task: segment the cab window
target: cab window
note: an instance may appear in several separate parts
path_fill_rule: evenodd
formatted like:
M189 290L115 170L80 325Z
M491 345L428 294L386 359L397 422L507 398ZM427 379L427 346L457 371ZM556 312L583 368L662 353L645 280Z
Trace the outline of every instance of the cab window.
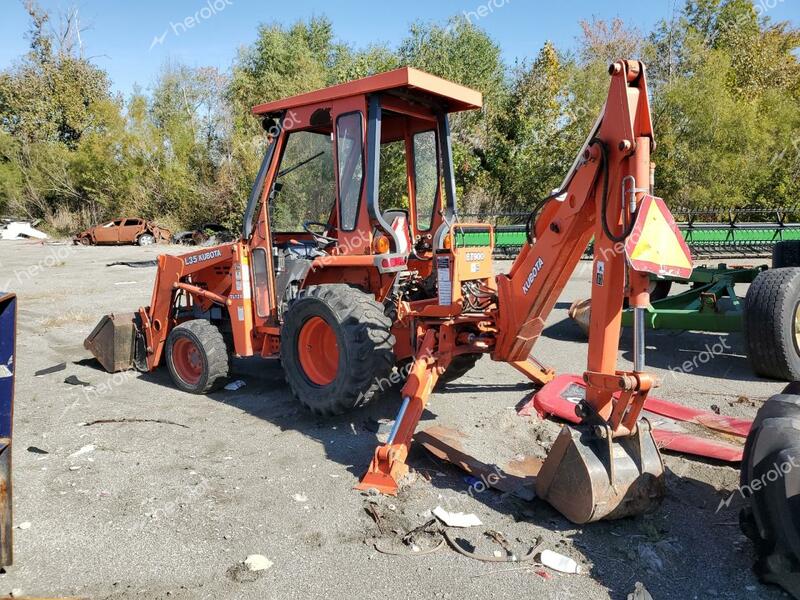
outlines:
M284 232L300 232L303 228L303 223L307 221L328 222L335 198L335 185L331 138L330 134L306 131L288 133L273 189L273 196L270 205L270 220L273 231Z
M363 179L363 127L362 116L360 111L339 116L337 120L337 134L336 138L337 148L340 212L340 218L341 228L346 231L352 231L356 224Z
M408 193L408 184L405 145L405 141L401 140L381 144L380 155L379 194L378 202L381 213L393 209L408 209L409 202Z
M422 231L430 229L440 187L439 182L439 168L437 154L436 133L432 130L414 134L413 141L415 192L417 229Z

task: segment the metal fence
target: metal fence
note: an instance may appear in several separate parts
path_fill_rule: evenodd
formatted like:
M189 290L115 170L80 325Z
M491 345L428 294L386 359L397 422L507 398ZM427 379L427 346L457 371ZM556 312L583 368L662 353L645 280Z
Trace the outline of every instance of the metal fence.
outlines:
M775 243L785 240L800 240L800 208L777 208L773 209L755 208L725 208L693 209L679 208L671 211L695 258L724 257L755 257L769 256ZM495 228L495 255L501 257L514 257L525 242L525 222L530 213L514 212L495 213L465 213L459 215L462 221L491 223ZM590 243L586 254L591 255L592 247Z

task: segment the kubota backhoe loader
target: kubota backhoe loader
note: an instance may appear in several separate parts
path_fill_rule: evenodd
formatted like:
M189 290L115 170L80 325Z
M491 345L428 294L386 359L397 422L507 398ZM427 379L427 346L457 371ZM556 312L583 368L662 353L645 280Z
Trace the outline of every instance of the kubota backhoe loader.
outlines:
M411 369L401 393L402 405L388 443L378 448L360 487L393 493L408 470L405 461L415 428L435 384L463 375L483 353L511 364L540 386L555 375L530 356L547 317L591 238L595 241L590 337L585 400L577 405L583 424L562 429L538 477L537 492L575 523L642 512L663 494L663 465L646 420L638 418L653 380L644 370L644 330L640 313L648 303L648 272L671 274L691 270L689 255L662 200L652 197L650 151L654 144L643 64L621 60L610 66L611 83L605 107L560 188L538 204L527 221L527 243L507 274L495 276L492 263L493 227L458 222L448 113L481 107L481 94L408 67L254 108L268 130L270 143L249 199L240 241L177 256L161 255L151 305L133 314L106 317L85 342L107 369L155 369L164 358L178 388L203 394L228 375L228 355L281 357L290 389L304 405L322 414L341 412L367 403L394 364L411 359ZM633 371L616 370L622 308L625 297L637 312ZM303 221L303 231L290 230Z

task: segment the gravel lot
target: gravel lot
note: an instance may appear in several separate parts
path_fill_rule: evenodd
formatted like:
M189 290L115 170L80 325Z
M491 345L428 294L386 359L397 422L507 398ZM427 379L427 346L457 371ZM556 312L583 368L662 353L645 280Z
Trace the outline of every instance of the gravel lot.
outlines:
M368 464L377 440L370 420L394 416L400 399L390 394L359 413L330 421L314 418L291 401L279 363L243 359L235 364L236 376L248 383L243 389L196 397L174 390L167 372L112 376L102 371L81 345L102 314L133 309L149 302L155 268L106 267L106 262L154 258L164 248L99 248L0 241L0 286L19 295L14 481L15 524L30 523L30 528L15 530L15 564L0 579L0 594L16 589L30 595L93 598L387 598L625 598L641 580L656 600L703 598L780 598L783 593L760 585L751 573L751 547L738 528L739 497L719 513L714 510L736 485L739 471L729 466L665 454L669 492L665 501L652 515L577 528L540 501L527 502L492 491L467 496L463 474L414 448L408 463L423 474L396 498L375 498L376 508L392 527L405 530L425 522L426 512L443 503L478 516L485 526L464 532L483 552L492 552L483 530L502 531L514 546L527 550L535 538L580 562L585 572L576 575L477 562L447 549L421 556L391 556L377 552L372 544L383 537L364 507L371 499L351 489ZM761 402L784 385L754 377L748 367L740 335L648 332L648 363L663 380L657 396L705 409L717 404L724 414L752 418ZM488 459L500 463L517 454L543 456L559 425L516 416L515 407L530 396L532 388L513 368L483 358L472 372L434 395L421 427L439 423L476 436ZM565 312L572 300L588 296L588 268L582 267L570 281L539 343L537 357L561 372L583 372L586 343ZM728 349L688 375L670 370L722 340ZM268 571L249 572L240 564L250 554L262 554L275 563ZM619 365L630 369L630 332L624 332ZM33 372L66 361L66 370L35 378ZM87 388L63 382L71 374L95 387ZM141 420L87 425L91 420Z

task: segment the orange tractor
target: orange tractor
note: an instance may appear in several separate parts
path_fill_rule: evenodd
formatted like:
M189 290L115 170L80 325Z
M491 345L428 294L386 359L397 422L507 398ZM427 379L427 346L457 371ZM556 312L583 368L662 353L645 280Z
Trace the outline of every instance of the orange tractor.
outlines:
M644 310L648 303L649 273L674 274L691 270L691 261L662 200L652 197L651 149L654 145L644 68L638 61L618 61L610 66L610 88L605 107L560 188L538 203L528 219L526 244L506 275L494 275L492 226L458 221L448 113L481 108L480 93L408 67L253 108L268 132L269 145L247 204L240 240L178 256L160 255L151 304L134 314L109 315L100 322L85 343L107 369L153 370L165 361L178 388L204 394L229 376L229 355L280 358L291 390L300 402L318 414L338 414L367 404L396 364L409 365L401 407L387 444L379 447L359 487L394 493L408 469L405 462L414 431L435 384L466 373L483 354L512 365L539 386L551 381L555 373L530 356L547 317L592 237L595 249L590 334L585 400L576 406L583 424L562 429L538 477L537 492L575 523L637 514L659 499L664 491L663 465L646 420L639 415L654 381L644 370ZM624 298L636 312L634 370L616 370Z

